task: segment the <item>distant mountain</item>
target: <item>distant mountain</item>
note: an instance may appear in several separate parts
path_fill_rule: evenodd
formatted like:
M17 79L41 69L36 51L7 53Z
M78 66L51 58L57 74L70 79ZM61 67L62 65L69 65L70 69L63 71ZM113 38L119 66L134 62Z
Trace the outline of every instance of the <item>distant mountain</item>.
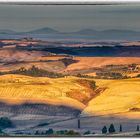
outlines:
M96 34L100 32L92 29L84 29L76 32L74 32L72 33L81 34L87 35L92 34Z
M82 30L74 33L80 35L89 36L89 34L91 38L92 37L94 39L122 39L120 40L125 39L134 39L139 40L140 38L140 32L133 31L129 30L118 30L114 29L99 31L94 30L90 29L86 29Z
M111 33L140 33L135 31L129 30L124 30L114 29L110 29L108 30L104 30L100 32L105 32L108 33L106 32Z
M130 30L122 30L112 29L99 31L91 29L84 29L82 30L81 30L77 32L74 33L79 34L83 34L87 35L85 34L89 35L87 34L100 35L105 34L109 35L110 33L110 35L115 34L113 35L122 34L137 34L135 35L140 34L140 32L138 32Z
M15 34L16 32L11 30L5 29L1 29L0 32L0 34Z
M27 32L25 33L36 34L53 34L60 33L58 31L51 28L45 27L46 28L42 28L34 30Z
M41 28L39 29L33 30L26 32L16 32L11 30L5 29L0 30L0 33L6 33L4 34L18 33L16 34L20 33L18 34L24 33L39 34L53 34L57 33L64 34L76 34L87 35L91 34L96 36L97 35L104 35L102 34L110 35L115 34L113 35L123 34L124 36L124 34L128 35L126 34L140 35L140 32L138 32L130 30L124 30L112 29L99 31L91 29L84 29L74 32L66 32L68 33L62 32L60 30L60 32L54 29L47 27L43 27L45 28Z
M17 32L10 30L0 30L1 39L7 37L3 35L20 35L24 37L26 34L26 36L29 35L29 36L34 38L35 37L41 37L41 35L47 35L48 38L63 39L68 39L66 38L73 39L90 39L109 40L140 40L140 32L129 30L121 30L115 29L105 30L99 31L91 29L84 29L79 31L73 32L60 32L54 29L47 27L43 27L45 28L42 28L26 32ZM52 36L49 36L50 35Z

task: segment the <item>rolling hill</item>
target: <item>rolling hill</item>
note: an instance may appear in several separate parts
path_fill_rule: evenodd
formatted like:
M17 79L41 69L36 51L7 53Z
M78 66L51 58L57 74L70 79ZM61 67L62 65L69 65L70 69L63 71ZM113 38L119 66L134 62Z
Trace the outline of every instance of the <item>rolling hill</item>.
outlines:
M86 69L96 67L101 67L107 65L111 65L111 64L115 65L119 65L134 64L132 63L136 64L140 64L140 58L138 57L74 57L75 60L77 60L77 63L74 63L68 66L65 70L66 72L68 71L72 71L78 69Z
M62 78L56 78L58 79L43 77L34 77L19 75L14 75L10 74L12 75L6 75L0 76L0 102L4 102L4 103L13 105L22 104L27 102L28 103L49 104L58 106L61 105L74 108L77 109L83 110L85 107L85 101L90 99L95 93L94 92L95 85L94 84L91 80L86 80L79 78L74 77Z
M136 79L114 80L92 79L84 78L79 78L70 76L62 78L56 78L58 79L53 78L41 77L34 77L19 75L14 75L10 74L6 75L0 76L0 102L6 104L1 106L9 108L8 106L16 106L22 109L22 104L25 108L29 105L35 112L39 112L32 106L38 106L39 109L42 106L46 106L50 105L58 107L62 106L69 108L68 110L78 110L83 111L82 115L88 114L89 115L112 115L120 117L137 118L140 116L140 93L139 95L140 89L140 79ZM94 82L96 80L96 88ZM62 109L59 108L61 113ZM25 111L26 113L30 111ZM49 107L52 108L54 107ZM2 110L5 111L7 110Z
M98 97L92 99L89 103L87 107L84 109L83 114L106 115L111 115L120 117L125 118L139 118L140 114L140 85L140 79L129 79L125 80L96 80L96 84L100 86L100 87L104 86L108 88Z

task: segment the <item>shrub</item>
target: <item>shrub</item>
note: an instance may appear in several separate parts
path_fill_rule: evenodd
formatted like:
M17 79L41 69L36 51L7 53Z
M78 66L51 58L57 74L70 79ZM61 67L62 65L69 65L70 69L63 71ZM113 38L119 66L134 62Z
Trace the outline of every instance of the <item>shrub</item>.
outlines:
M91 133L89 130L85 132L84 135L92 134Z
M5 117L1 117L0 120L0 128L3 129L13 127L13 123L12 122L9 118Z
M45 134L50 135L54 133L53 129L48 129Z
M65 134L67 135L74 136L81 135L79 133L72 130L70 130Z

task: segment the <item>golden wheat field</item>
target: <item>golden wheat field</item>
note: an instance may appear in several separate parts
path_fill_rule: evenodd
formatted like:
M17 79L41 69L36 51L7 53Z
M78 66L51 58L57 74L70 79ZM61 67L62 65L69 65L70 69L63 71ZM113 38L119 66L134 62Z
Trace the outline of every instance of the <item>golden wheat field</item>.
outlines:
M125 80L96 80L96 84L99 86L103 86L108 88L99 96L98 96L90 101L88 105L83 112L83 113L87 113L99 115L114 115L124 117L139 118L140 116L139 107L140 109L140 79L129 79ZM136 109L135 111L131 111L135 108Z
M103 66L112 64L117 65L125 65L134 63L135 64L140 64L140 58L138 57L75 57L73 58L79 62L75 63L74 63L68 66L65 70L66 71L68 71L76 69L82 69L94 67L101 67Z
M6 75L0 76L0 101L10 104L20 104L25 102L38 103L47 103L55 105L63 105L76 108L83 110L83 114L98 115L116 115L126 117L136 117L136 118L140 116L139 110L140 106L140 79L136 79L112 80L95 79L79 78L70 76L62 78L56 78L38 77L34 77L19 75L14 75L10 74ZM92 97L92 99L88 100L88 104L84 104L80 99L89 97L92 91L90 90L88 85L83 82L84 80L95 81L97 88L105 88L105 90L97 95ZM72 97L67 96L67 93L72 93ZM133 111L134 107L137 110Z
M86 88L83 86L82 86L75 81L76 78L71 77L67 78L63 78L53 79L41 77L40 78L36 77L25 76L21 75L11 75L13 74L9 75L0 76L0 101L5 102L11 104L19 104L25 102L44 103L48 103L58 105L63 105L70 106L76 108L82 109L86 106L85 105L78 101L74 99L68 97L67 98L66 93L69 92L75 89L78 93L89 94L85 92Z

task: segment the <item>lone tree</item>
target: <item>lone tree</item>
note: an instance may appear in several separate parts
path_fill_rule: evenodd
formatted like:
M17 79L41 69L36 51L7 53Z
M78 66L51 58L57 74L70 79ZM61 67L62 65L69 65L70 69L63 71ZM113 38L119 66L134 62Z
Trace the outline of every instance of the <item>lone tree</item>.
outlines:
M105 125L102 129L102 134L106 134L107 132L107 127Z
M122 132L122 125L120 123L120 132Z
M136 131L139 131L139 125L137 125L137 127Z
M80 129L80 119L78 117L78 129Z
M110 132L108 133L114 133L115 131L114 125L112 124L111 124L108 131Z

